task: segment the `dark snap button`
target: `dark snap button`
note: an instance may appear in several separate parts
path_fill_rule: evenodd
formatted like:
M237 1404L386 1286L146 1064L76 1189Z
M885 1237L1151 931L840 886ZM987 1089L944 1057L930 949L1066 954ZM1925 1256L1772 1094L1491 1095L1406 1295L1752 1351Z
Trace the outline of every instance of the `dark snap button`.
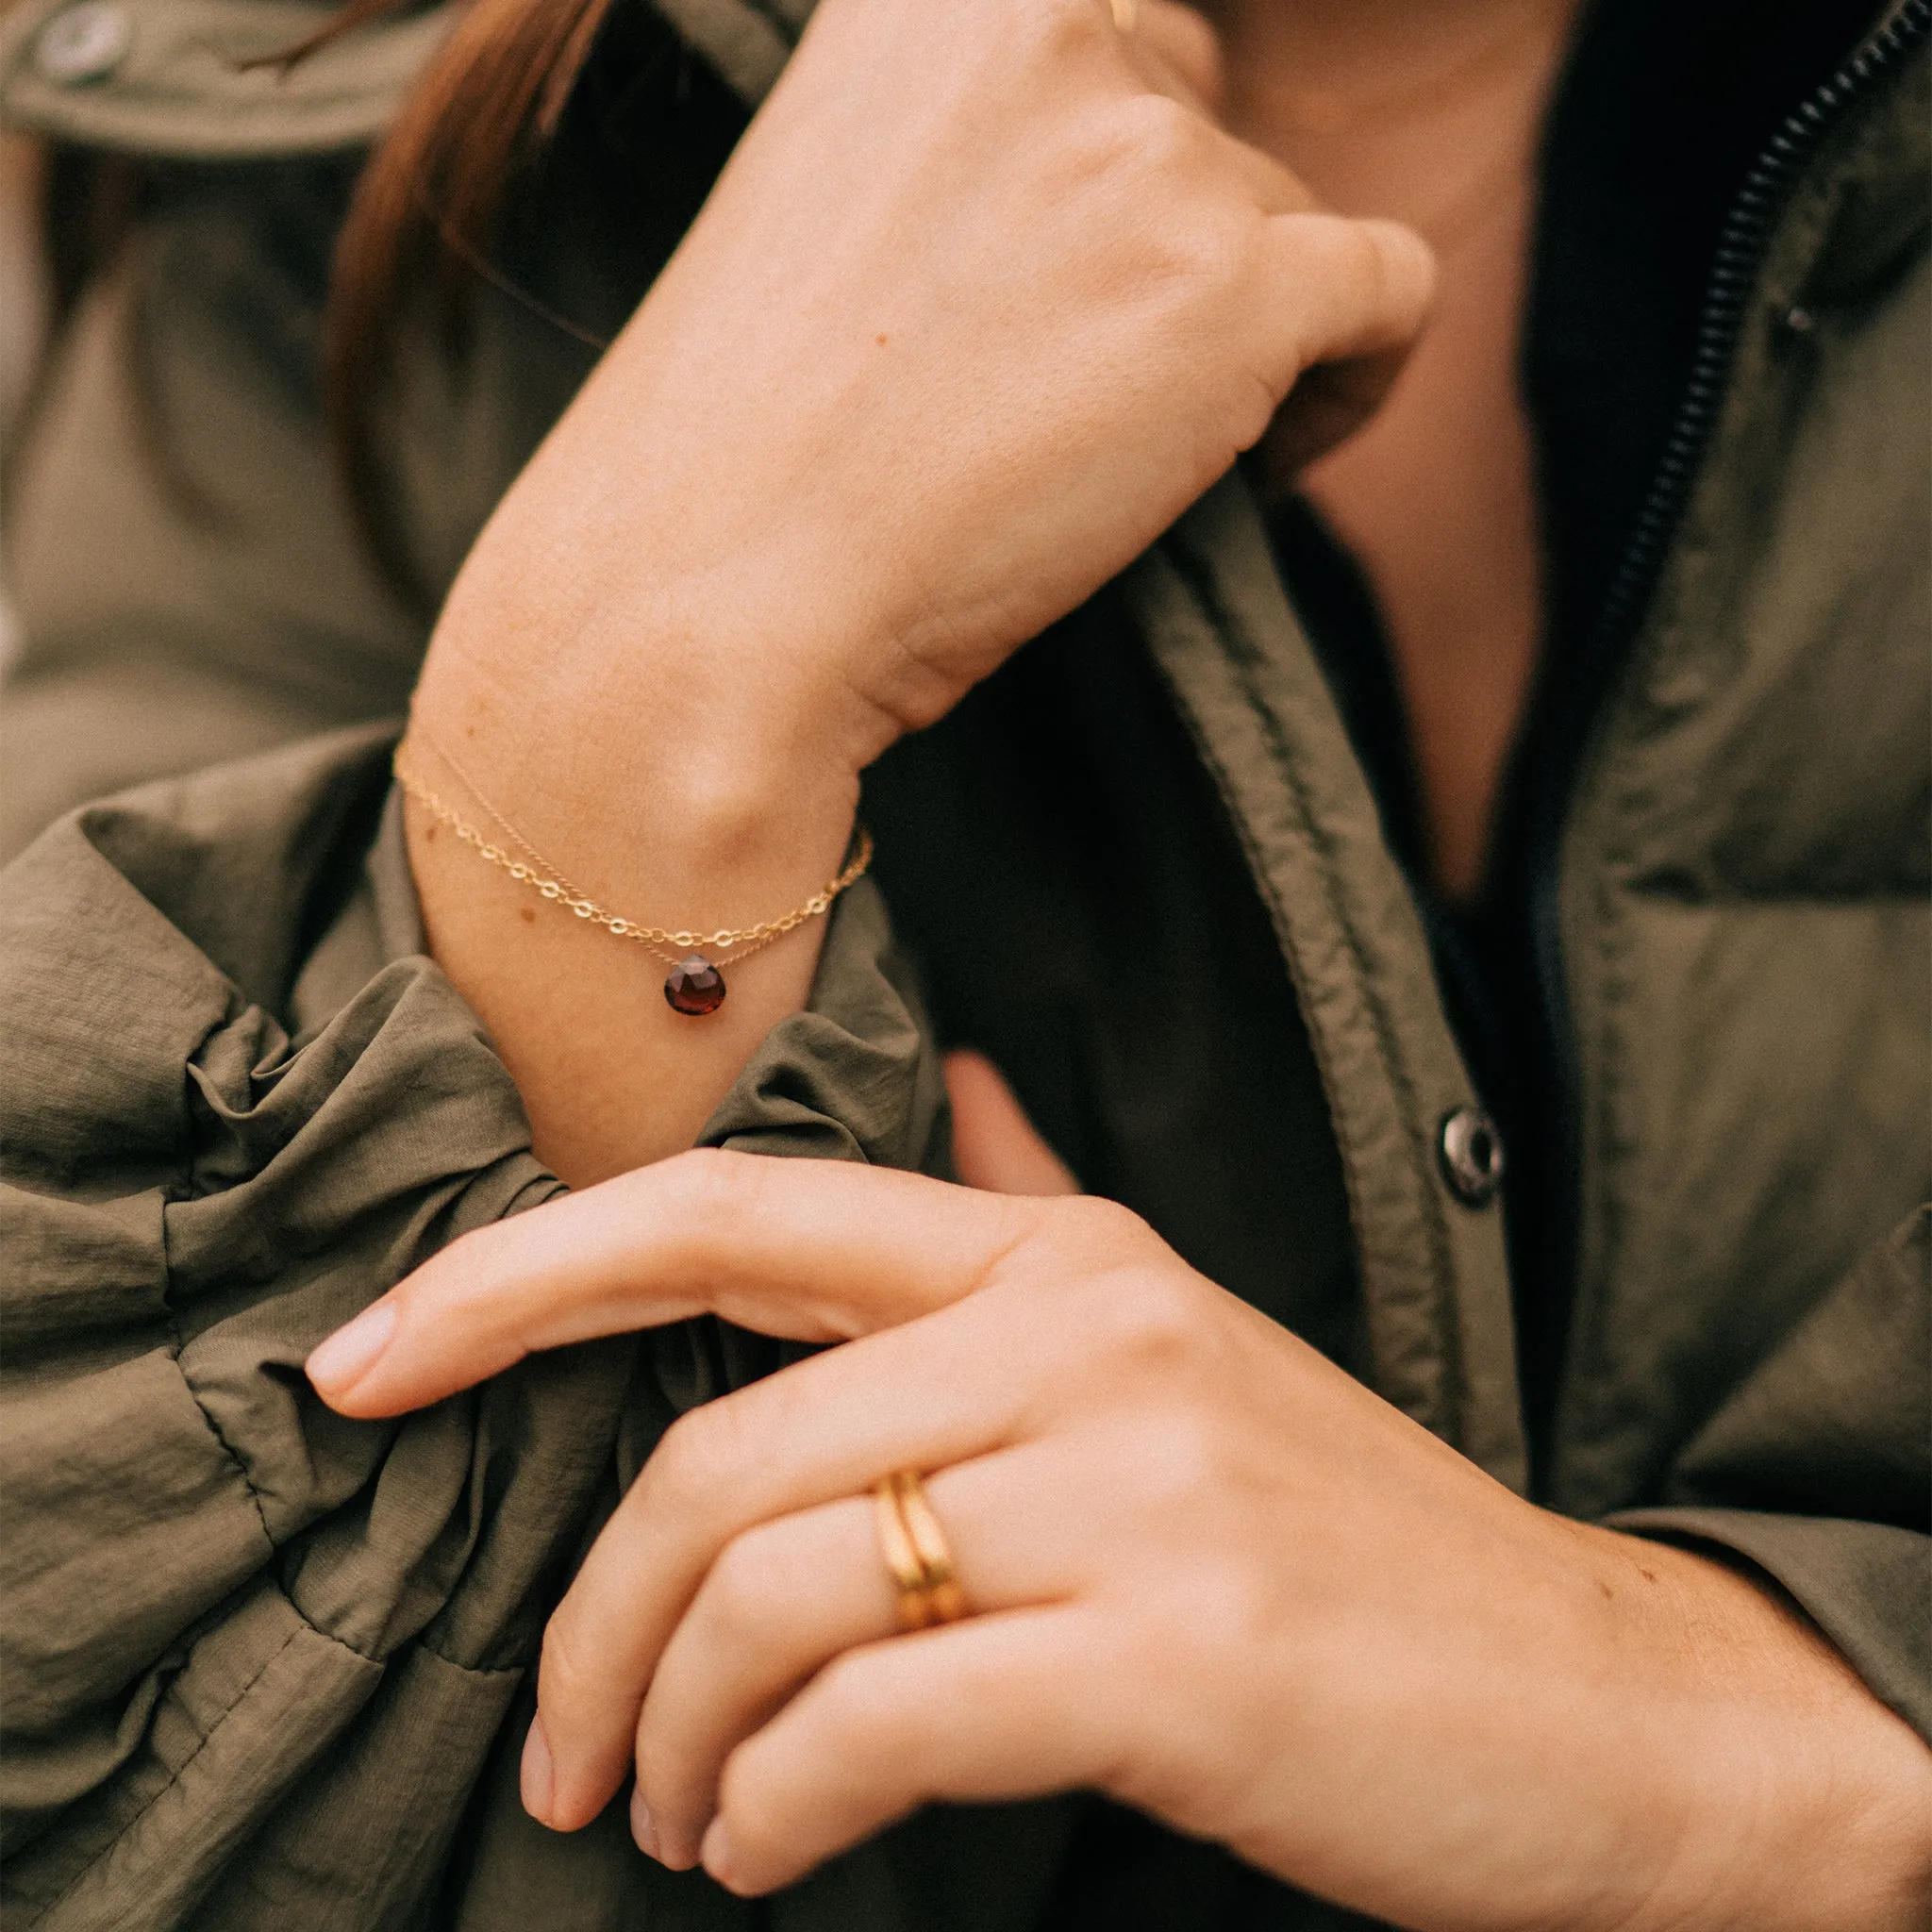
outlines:
M1504 1176L1506 1163L1502 1141L1491 1119L1480 1108L1462 1107L1445 1116L1439 1131L1439 1153L1443 1174L1453 1192L1462 1204L1473 1208L1484 1208L1496 1197Z
M35 43L34 61L43 77L64 86L77 86L106 78L120 65L132 42L132 24L125 7L117 0L83 0L55 15L42 29Z

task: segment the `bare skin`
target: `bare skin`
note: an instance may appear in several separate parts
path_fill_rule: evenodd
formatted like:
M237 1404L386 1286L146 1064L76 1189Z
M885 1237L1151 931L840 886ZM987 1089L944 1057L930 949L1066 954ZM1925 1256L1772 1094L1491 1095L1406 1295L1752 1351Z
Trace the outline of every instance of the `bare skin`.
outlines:
M1346 1905L1414 1928L1908 1932L1932 1902L1932 1757L1799 1619L1715 1562L1550 1515L1510 1493L1275 1324L1185 1267L1141 1222L1109 1203L1041 1196L1065 1177L982 1063L968 1075L962 1161L1027 1188L1008 1197L882 1171L709 1153L682 1156L460 1240L309 1361L324 1395L347 1414L392 1415L496 1373L529 1351L710 1311L766 1333L847 1343L692 1412L674 1426L596 1543L548 1628L522 1787L532 1814L565 1830L592 1819L635 1768L632 1829L644 1851L751 1893L778 1887L927 1800L989 1801L1092 1786ZM887 1469L922 1468L977 1613L945 1630L898 1638L865 1488Z
M1208 42L1198 18L1155 0L1131 42L1116 34L1099 0L979 0L946 9L841 0L824 8L671 265L491 520L456 582L433 638L415 709L525 837L606 906L663 927L741 926L788 910L834 874L850 832L860 769L1123 568L1271 425L1294 433L1296 379L1312 364L1354 358L1384 368L1422 324L1434 280L1427 250L1404 228L1325 214L1290 173L1186 104ZM669 1013L640 954L576 922L547 917L416 811L410 846L435 954L483 1017L526 1098L539 1152L574 1184L598 1179L686 1147L760 1038L807 993L817 930L747 960L721 1013L697 1028Z
M1438 891L1466 900L1479 887L1497 785L1527 696L1541 626L1541 568L1529 431L1515 369L1533 206L1533 156L1545 97L1575 9L1575 0L1465 0L1433 8L1418 33L1414 8L1396 0L1365 7L1351 0L1222 0L1214 9L1229 77L1224 112L1233 130L1292 168L1329 207L1401 219L1429 240L1439 263L1438 300L1426 333L1383 408L1362 431L1300 473L1263 462L1275 488L1301 487L1366 569L1387 621L1410 727L1427 851ZM1375 45L1405 49L1407 65L1363 58Z
M394 1414L494 1374L528 1351L711 1310L772 1334L850 1341L680 1422L606 1529L549 1628L524 1784L532 1813L564 1830L587 1823L636 1768L640 1843L749 1892L782 1884L918 1803L1095 1785L1344 1902L1417 1927L1896 1927L1922 1922L1932 1882L1932 1757L1797 1616L1719 1563L1565 1521L1516 1498L1181 1261L1122 1209L1081 1200L987 1066L955 1070L964 1173L996 1193L880 1172L682 1154L763 1031L806 995L814 944L798 938L745 963L722 1016L695 1027L669 1014L638 954L528 901L418 816L410 844L436 954L488 1023L527 1100L539 1152L583 1192L455 1244L310 1358L315 1385L345 1414ZM1305 371L1338 360L1385 372L1424 319L1434 269L1409 230L1329 215L1265 147L1292 144L1237 90L1258 145L1230 138L1199 110L1220 89L1202 23L1157 1L1124 46L1099 0L827 0L683 250L479 540L440 625L417 704L504 811L598 898L666 924L742 924L795 904L837 868L862 766L1108 578L1264 432L1284 474L1355 424ZM1482 271L1520 250L1520 212L1453 261L1435 374L1309 480L1376 575L1404 658L1445 884L1473 878L1499 747L1513 725L1536 603L1520 440L1463 447L1454 424L1490 416L1517 284ZM982 1614L948 1631L899 1641L861 1497L871 1479L908 1462L924 1469ZM1306 5L1333 93L1396 44L1432 58L1499 18L1476 4ZM1462 591L1425 596L1431 556L1380 503L1407 450L1425 506L1478 484L1494 548ZM1337 204L1431 218L1369 175L1370 147L1301 157ZM1481 693L1474 728L1410 664L1440 649Z

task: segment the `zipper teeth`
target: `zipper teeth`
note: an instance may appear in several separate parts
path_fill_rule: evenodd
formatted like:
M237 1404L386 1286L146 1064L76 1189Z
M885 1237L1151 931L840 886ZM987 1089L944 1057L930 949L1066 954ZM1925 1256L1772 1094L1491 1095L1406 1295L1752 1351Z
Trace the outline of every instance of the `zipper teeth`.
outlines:
M1633 621L1656 576L1717 414L1757 276L1786 189L1838 115L1925 35L1932 23L1932 0L1909 0L1889 23L1857 49L1842 68L1791 113L1754 165L1738 194L1716 251L1690 375L1676 419L1648 495L1606 600L1599 638L1612 641Z
M1689 377L1664 450L1592 633L1588 662L1607 665L1638 623L1659 574L1719 411L1761 264L1786 192L1819 142L1840 113L1924 37L1932 24L1932 0L1909 0L1788 118L1753 165L1734 200L1714 254ZM1530 941L1547 1039L1573 1106L1579 1099L1577 1051L1565 985L1557 883L1563 811L1541 827L1532 866ZM1581 1257L1571 1243L1581 1235L1582 1202L1571 1199L1566 1265L1574 1270ZM1566 1116L1565 1134L1578 1133L1581 1122Z

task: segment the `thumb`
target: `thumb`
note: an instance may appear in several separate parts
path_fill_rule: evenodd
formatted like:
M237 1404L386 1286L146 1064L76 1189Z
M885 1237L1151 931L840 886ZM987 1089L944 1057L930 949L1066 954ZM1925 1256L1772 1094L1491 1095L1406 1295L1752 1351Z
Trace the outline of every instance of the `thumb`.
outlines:
M1428 316L1436 286L1436 261L1426 243L1411 230L1392 222L1355 220L1323 212L1297 212L1272 217L1275 251L1270 266L1280 278L1280 314L1299 317L1298 334L1274 343L1272 354L1289 358L1271 373L1286 396L1267 438L1270 467L1297 470L1349 436L1374 414L1392 386Z
M1082 1192L1078 1180L1036 1129L996 1066L981 1053L959 1049L945 1056L944 1072L953 1114L954 1159L958 1177L968 1188L1014 1195L1069 1195Z
M1315 208L1284 211L1269 217L1271 248L1263 258L1284 299L1276 314L1296 316L1300 325L1291 349L1297 371L1322 362L1366 358L1407 349L1424 325L1436 296L1438 267L1434 252L1415 230L1391 220L1352 218Z

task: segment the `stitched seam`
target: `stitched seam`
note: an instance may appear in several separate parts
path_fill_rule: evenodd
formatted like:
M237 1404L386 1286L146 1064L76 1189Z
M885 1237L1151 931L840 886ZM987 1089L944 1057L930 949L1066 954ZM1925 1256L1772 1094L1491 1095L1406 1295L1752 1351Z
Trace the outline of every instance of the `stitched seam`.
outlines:
M75 1876L72 1883L29 1922L37 1924L77 1893L96 1868L110 1857L155 1807L178 1783L286 1651L304 1634L318 1637L359 1660L386 1670L388 1660L375 1658L313 1623L279 1584L275 1585L277 1595L297 1619L297 1624L267 1657L201 1736L198 1744ZM527 1666L486 1667L465 1665L424 1642L415 1647L462 1674L481 1680L521 1676Z
M200 1738L199 1743L76 1875L72 1884L47 1906L48 1912L74 1896L92 1874L111 1855L207 1750L210 1742L275 1662L296 1640L304 1628L313 1629L305 1617L265 1658Z
M1216 594L1210 575L1175 558L1178 574L1212 622L1241 647L1225 658L1250 711L1260 726L1264 748L1295 806L1303 833L1317 862L1330 915L1343 935L1372 1022L1380 1059L1404 1105L1404 1132L1422 1188L1424 1220L1436 1284L1439 1326L1445 1341L1449 1382L1456 1397L1458 1424L1467 1410L1468 1389L1455 1308L1453 1258L1435 1188L1430 1147L1419 1122L1417 1089L1399 1050L1386 1004L1373 981L1361 935L1347 908L1332 844L1320 826L1309 793L1252 669L1260 655L1242 624ZM1260 853L1242 814L1232 812L1280 934L1291 929L1274 880L1259 863ZM1184 713L1232 808L1236 798L1224 764L1208 747L1185 696L1176 690ZM1329 1095L1331 1118L1341 1126L1333 1071L1311 1024L1308 1030ZM1348 1161L1343 1162L1346 1186L1360 1244L1367 1218ZM1302 1000L1306 1016L1310 1010L1304 974L1291 947L1282 947Z
M164 1286L163 1300L172 1347L171 1357L185 1389L216 1443L242 1483L253 1507L270 1557L278 1548L270 1528L262 1499L252 1480L245 1462L198 1392L181 1358L185 1344L173 1294L173 1273L169 1256L169 1210L174 1203L165 1203L161 1218L162 1261ZM192 1165L183 1181L192 1186Z
M1380 1056L1404 1108L1404 1132L1418 1178L1430 1262L1435 1275L1438 1322L1447 1356L1448 1380L1456 1400L1458 1424L1467 1411L1468 1391L1456 1307L1454 1260L1435 1181L1432 1146L1421 1116L1421 1097L1400 1047L1389 1007L1374 983L1358 929L1346 910L1332 846L1320 830L1306 786L1298 774L1272 710L1264 706L1258 685L1244 667L1236 667L1245 694L1261 716L1270 755L1297 801L1310 841L1319 858L1332 911L1344 934L1362 985L1362 996L1369 1009Z
M528 1663L491 1667L464 1664L435 1646L419 1640L412 1646L415 1653L428 1656L462 1674L483 1680L509 1677L520 1677L528 1668ZM386 1664L387 1660L371 1658L370 1660ZM331 1638L332 1641L342 1642L340 1639ZM330 1633L318 1632L325 1637ZM354 1648L344 1643L343 1648ZM302 1613L297 1606L297 1615Z

